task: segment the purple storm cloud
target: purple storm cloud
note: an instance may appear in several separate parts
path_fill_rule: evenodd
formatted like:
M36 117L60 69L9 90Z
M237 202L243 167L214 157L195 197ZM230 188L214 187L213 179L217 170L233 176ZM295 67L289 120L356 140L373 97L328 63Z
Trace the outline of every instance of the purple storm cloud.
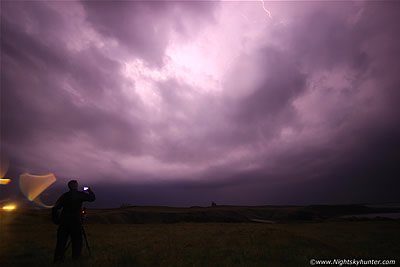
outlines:
M110 205L105 194L110 194L117 204L124 199L135 203L176 205L209 204L212 200L229 204L285 204L399 201L400 101L400 15L400 3L392 1L303 1L268 2L263 2L171 1L8 1L1 3L1 156L10 160L9 178L25 172L36 174L54 173L62 184L71 177L97 186L104 196L103 205Z

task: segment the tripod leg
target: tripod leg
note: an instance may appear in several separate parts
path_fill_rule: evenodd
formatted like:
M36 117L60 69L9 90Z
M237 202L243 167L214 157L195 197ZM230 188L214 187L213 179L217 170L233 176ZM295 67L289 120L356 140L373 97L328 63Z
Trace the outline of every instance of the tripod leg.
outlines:
M69 241L67 245L68 246L66 246L64 251L66 252L70 245L71 245L72 241L72 239L69 239Z
M82 232L85 240L86 246L88 250L89 256L91 256L91 252L90 247L88 243L87 237L84 227L83 229L83 224L82 226Z

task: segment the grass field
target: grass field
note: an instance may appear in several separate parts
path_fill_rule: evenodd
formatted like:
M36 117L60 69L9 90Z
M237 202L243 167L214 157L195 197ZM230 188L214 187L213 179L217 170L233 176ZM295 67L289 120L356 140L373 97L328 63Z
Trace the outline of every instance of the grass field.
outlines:
M396 259L400 253L400 220L373 220L349 221L331 220L268 224L248 223L167 223L147 224L95 223L93 220L85 226L93 256L88 257L86 248L84 247L82 260L73 263L68 250L66 262L57 266L310 266L309 259ZM1 214L0 249L0 266L51 266L56 239L56 226L48 220L47 211L28 211L17 214ZM118 216L118 209L111 212Z

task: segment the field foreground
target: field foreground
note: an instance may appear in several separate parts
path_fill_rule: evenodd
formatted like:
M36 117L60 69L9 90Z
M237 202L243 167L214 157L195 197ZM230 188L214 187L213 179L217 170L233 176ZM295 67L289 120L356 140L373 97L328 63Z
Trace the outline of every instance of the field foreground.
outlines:
M310 259L394 259L399 262L397 258L400 253L400 220L392 220L376 219L374 220L353 220L297 221L290 223L263 224L257 223L189 223L185 222L169 224L161 223L154 224L90 223L84 225L92 252L89 258L85 244L81 261L73 262L70 258L70 249L67 253L66 262L56 266L310 266ZM37 211L37 216L32 216L35 212L31 211L18 215L1 213L0 224L0 254L2 266L51 266L56 239L57 226L51 223L42 211Z

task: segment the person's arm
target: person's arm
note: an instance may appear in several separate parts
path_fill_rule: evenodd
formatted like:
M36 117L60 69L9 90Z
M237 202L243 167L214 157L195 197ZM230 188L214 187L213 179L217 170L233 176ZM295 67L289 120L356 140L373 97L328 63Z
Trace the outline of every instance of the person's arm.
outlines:
M92 202L95 201L95 195L93 191L92 191L90 187L89 187L87 191L88 193L89 194L84 194L85 196L84 201Z

